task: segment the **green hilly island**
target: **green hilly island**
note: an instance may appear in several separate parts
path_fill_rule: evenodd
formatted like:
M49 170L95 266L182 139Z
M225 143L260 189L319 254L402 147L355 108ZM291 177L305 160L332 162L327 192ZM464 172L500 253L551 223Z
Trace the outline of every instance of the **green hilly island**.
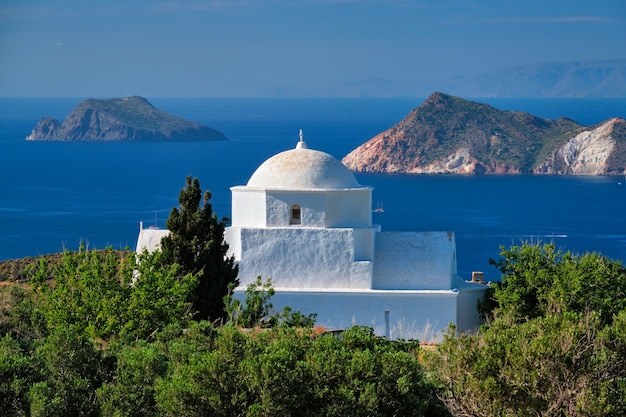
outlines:
M594 126L583 126L568 118L554 120L538 117L524 112L499 110L489 105L437 92L432 95L395 125L371 139L348 154L342 161L351 170L364 172L397 173L509 174L546 174L623 175L626 170L626 120L616 117Z
M66 118L62 123L51 117L43 117L26 140L61 141L203 141L228 140L221 132L206 126L172 115L156 108L143 97L133 96L126 98L100 99L88 99L81 102Z

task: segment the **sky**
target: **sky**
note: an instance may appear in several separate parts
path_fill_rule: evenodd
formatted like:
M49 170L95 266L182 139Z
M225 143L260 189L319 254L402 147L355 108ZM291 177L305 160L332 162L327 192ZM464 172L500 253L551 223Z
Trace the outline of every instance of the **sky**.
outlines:
M391 82L412 85L436 84L442 80L476 75L511 66L553 62L626 59L626 0L202 0L180 1L118 0L0 0L0 97L119 97L137 95L148 97L194 97L327 96L347 85L360 82L381 83Z

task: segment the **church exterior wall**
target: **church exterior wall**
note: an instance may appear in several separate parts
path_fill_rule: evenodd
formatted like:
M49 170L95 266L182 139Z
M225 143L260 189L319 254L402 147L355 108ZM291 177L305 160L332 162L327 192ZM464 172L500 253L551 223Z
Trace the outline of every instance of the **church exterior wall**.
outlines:
M232 226L226 228L224 234L224 240L228 246L227 257L234 256L236 261L239 262L241 259L242 246L241 241L241 228ZM241 277L241 272L239 272L239 277Z
M290 225L290 208L294 205L301 206L302 222L297 227L371 227L371 188L365 187L356 189L336 190L306 190L302 191L280 190L269 190L244 187L232 187L232 225L239 227L281 227Z
M372 240L376 231L354 233L354 229L346 228L341 229L309 228L269 228L265 229L228 227L226 233L226 238L230 247L229 251L239 263L239 272L240 288L245 289L248 284L254 282L257 276L261 276L265 279L272 278L274 288L319 288L323 289L342 288L365 289L371 288L373 270L372 259L366 257L364 253L355 259L355 236L369 235Z
M372 222L372 189L367 187L357 189L341 190L326 193L326 212L328 213L326 217L325 227L348 227L361 228L371 226Z
M449 289L457 287L456 254L454 232L382 232L377 234L375 245L375 259L373 289L399 290L422 289L428 290Z
M474 330L476 326L473 321L459 321L457 317L477 317L475 306L468 310L469 303L459 303L460 292L450 290L430 291L395 291L391 290L377 291L345 291L338 290L330 292L323 291L277 290L272 298L272 303L276 311L281 311L286 305L305 314L317 314L316 324L331 330L343 329L356 325L372 327L378 336L388 336L392 339L417 339L423 342L431 342L440 341L449 324L454 322L459 330ZM472 291L468 299L477 297L483 291Z
M282 227L290 225L290 207L294 205L299 205L301 209L301 224L292 226L293 227L324 227L325 221L325 201L324 196L318 193L308 193L293 191L267 191L266 203L267 205L267 227Z
M375 255L375 236L381 229L377 226L366 228L354 229L354 261L369 260L373 260Z
M161 229L152 227L145 229L143 228L143 224L144 223L140 222L140 230L136 247L136 252L139 254L146 250L149 252L153 252L160 249L161 239L166 236L170 234L169 229Z
M477 310L478 301L484 299L486 289L486 285L471 283L466 283L466 284L459 293L458 300L457 318L456 319L455 324L459 329L472 331L477 329L483 322L481 317Z
M231 187L232 203L231 218L232 222L238 226L245 227L266 227L266 209L265 200L266 198L264 190L251 189L244 187Z

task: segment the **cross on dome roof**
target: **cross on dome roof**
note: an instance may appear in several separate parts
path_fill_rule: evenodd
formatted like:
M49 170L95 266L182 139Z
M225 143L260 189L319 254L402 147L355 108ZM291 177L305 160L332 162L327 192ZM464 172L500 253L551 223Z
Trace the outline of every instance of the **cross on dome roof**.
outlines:
M308 147L306 143L303 139L303 131L301 128L299 131L299 141L296 146L296 149L308 149Z

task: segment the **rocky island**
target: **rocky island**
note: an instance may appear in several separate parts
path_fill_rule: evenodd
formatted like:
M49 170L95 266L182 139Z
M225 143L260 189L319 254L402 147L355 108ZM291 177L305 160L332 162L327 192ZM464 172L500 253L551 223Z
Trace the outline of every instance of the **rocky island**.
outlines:
M361 145L343 158L342 162L353 171L383 173L508 174L567 174L590 175L626 175L626 120L616 117L594 126L583 126L567 118L551 120L516 111L501 111L491 106L440 93L434 93L422 104L413 110L400 122Z
M167 113L156 108L143 97L134 96L126 98L100 99L88 99L81 102L66 118L62 123L51 117L42 118L26 140L57 141L201 141L228 140L221 132L211 128Z

